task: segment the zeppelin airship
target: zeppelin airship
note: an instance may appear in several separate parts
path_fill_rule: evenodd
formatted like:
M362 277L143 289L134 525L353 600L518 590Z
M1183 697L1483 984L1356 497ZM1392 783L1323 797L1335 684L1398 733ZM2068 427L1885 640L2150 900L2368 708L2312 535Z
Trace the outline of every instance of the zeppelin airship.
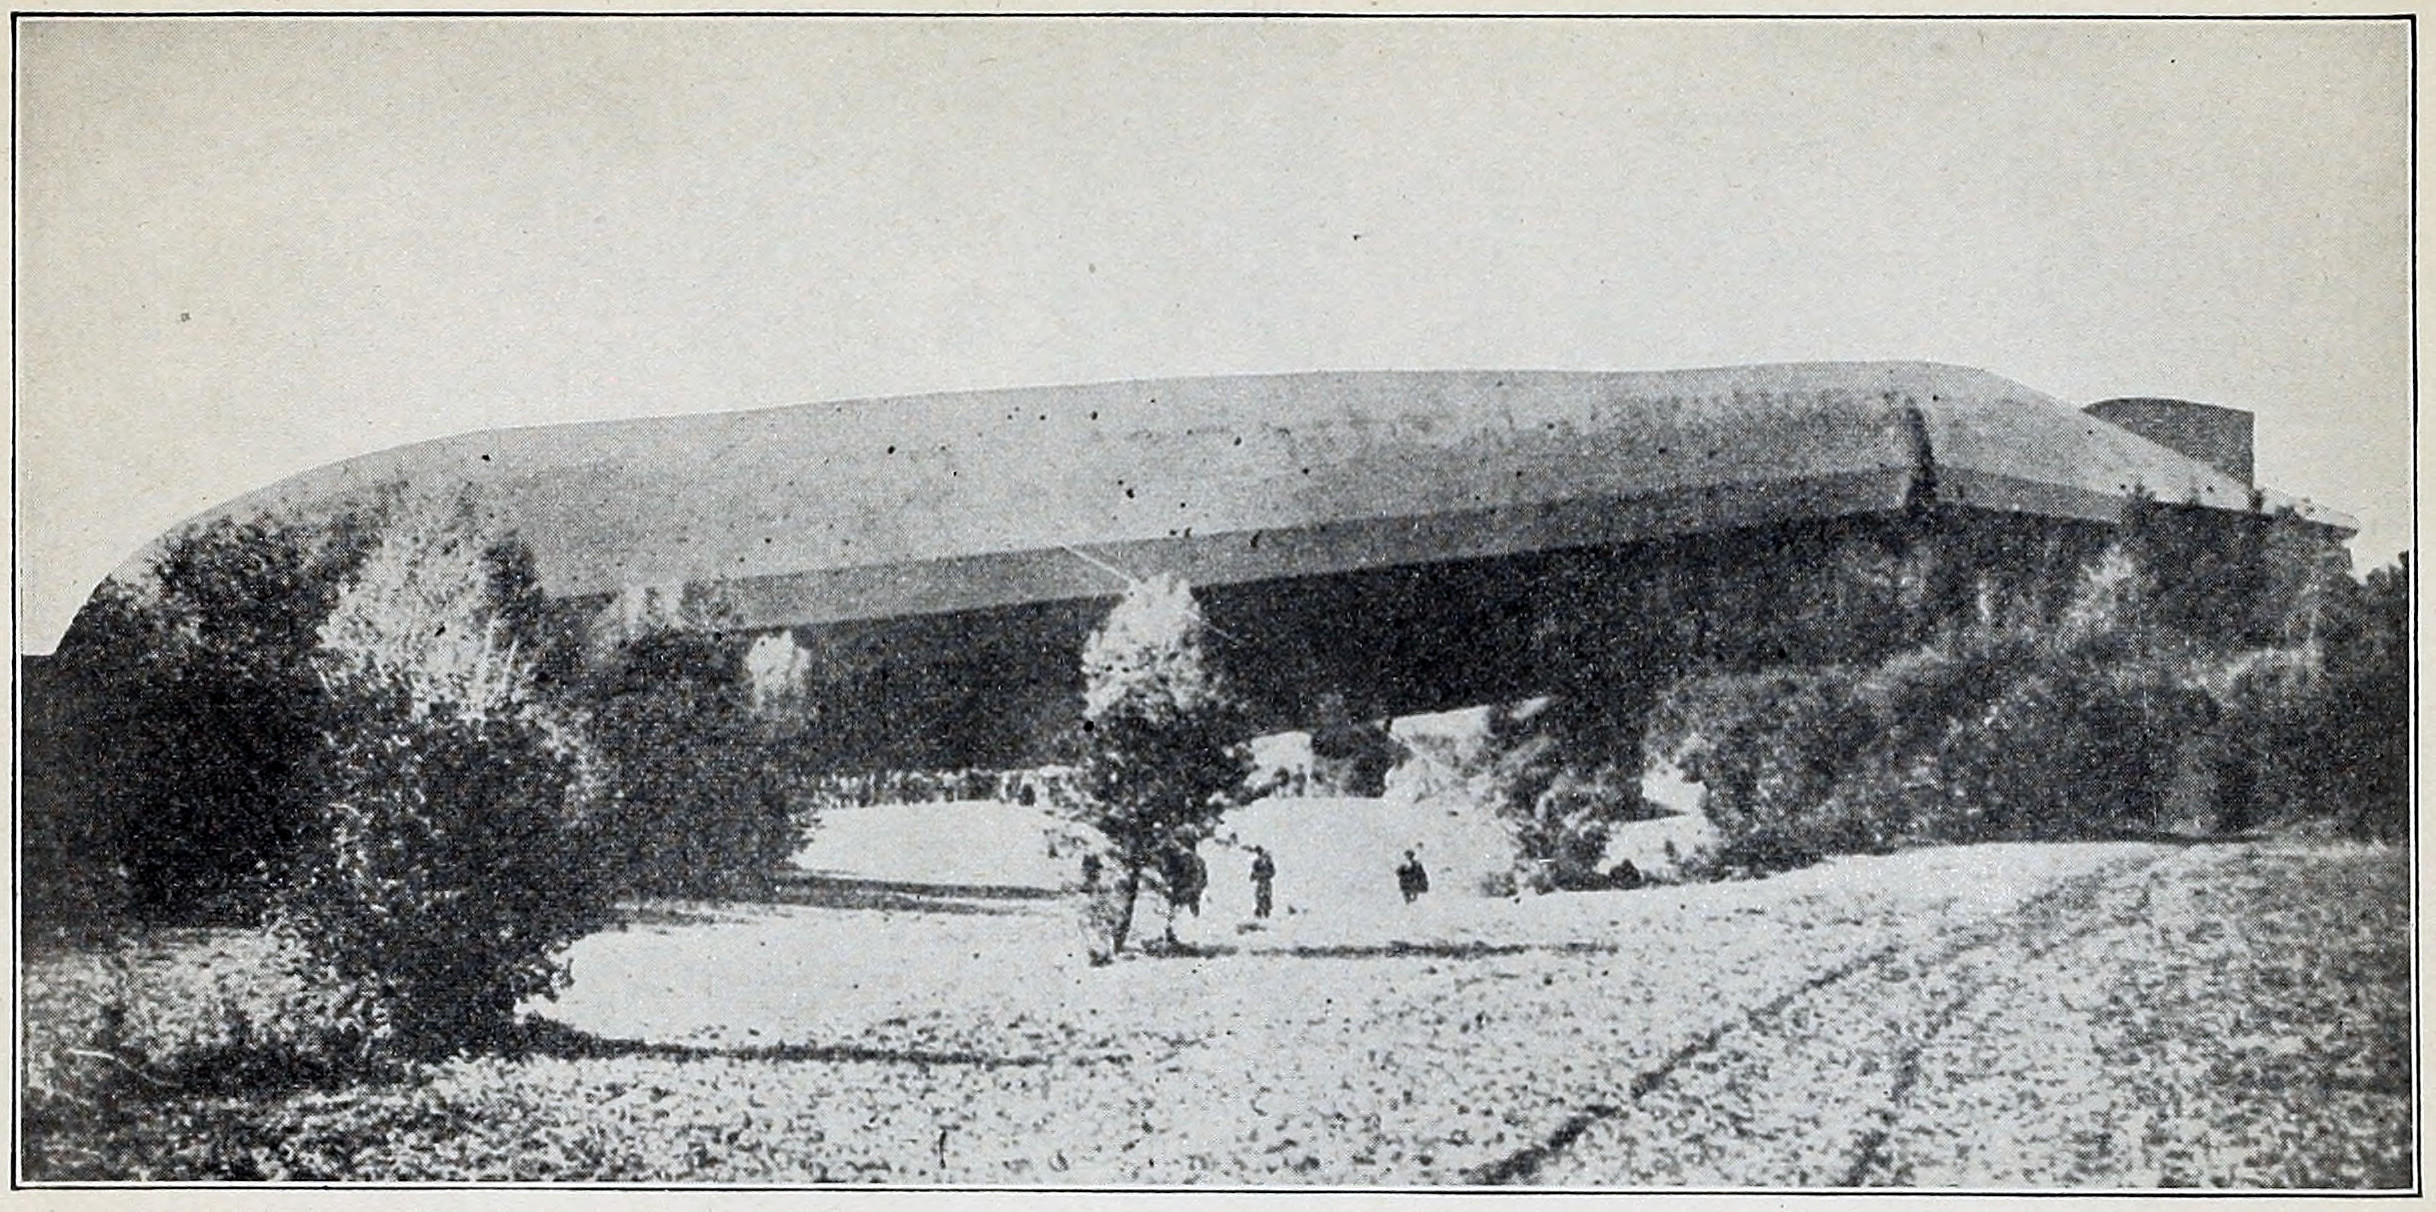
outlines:
M866 761L891 765L968 765L1025 761L1074 717L1083 639L1130 582L1166 574L1196 587L1233 670L1267 726L1307 724L1316 703L1375 717L1511 700L1561 683L1584 617L1599 620L1601 645L1640 647L1659 668L1678 650L1767 655L1770 618L1796 609L1763 591L1821 560L1881 559L1894 582L1921 579L1919 552L1940 549L1947 575L2083 549L2141 495L2229 518L2279 510L2342 534L2350 519L2253 484L2250 414L2209 404L2147 397L2076 406L1985 371L1930 363L1816 363L1651 372L1441 371L1243 375L991 390L470 433L343 461L264 489L221 511L320 509L391 484L472 488L533 550L542 584L606 644L641 627L705 621L770 650ZM1757 598L1719 587L1757 582Z

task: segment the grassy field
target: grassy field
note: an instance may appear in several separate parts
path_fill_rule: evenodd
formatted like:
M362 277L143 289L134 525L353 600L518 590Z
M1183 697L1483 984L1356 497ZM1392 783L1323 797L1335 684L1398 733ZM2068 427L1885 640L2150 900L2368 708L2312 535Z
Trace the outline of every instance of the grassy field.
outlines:
M1089 968L1046 850L1013 873L930 856L941 871L841 869L847 839L876 819L847 823L807 854L797 904L639 907L626 928L585 939L572 954L575 981L521 1054L460 1058L373 1083L225 1093L120 1082L135 1094L103 1106L36 1097L25 1140L25 1177L1036 1184L1406 1184L2405 1187L2413 1181L2408 854L2398 849L2288 843L1989 845L1834 861L1767 880L1497 900L1448 887L1408 908L1357 862L1346 888L1285 862L1280 896L1302 910L1250 931L1229 901L1185 922L1186 951ZM257 958L258 939L228 932L163 935L115 977L91 951L37 955L28 974L31 1084L71 1072L99 988L146 981L198 1006ZM1325 804L1260 827L1272 845L1341 832ZM1417 816L1373 832L1392 850L1427 823Z

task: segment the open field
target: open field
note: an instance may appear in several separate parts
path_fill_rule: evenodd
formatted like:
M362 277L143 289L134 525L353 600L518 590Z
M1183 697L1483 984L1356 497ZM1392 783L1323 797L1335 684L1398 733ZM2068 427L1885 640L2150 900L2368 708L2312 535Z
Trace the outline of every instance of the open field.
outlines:
M1180 930L1188 950L1089 968L1045 850L1020 879L995 868L843 871L830 864L874 817L815 842L801 904L643 907L625 929L590 937L573 952L574 983L526 1055L459 1058L391 1083L235 1097L163 1091L90 1120L39 1121L27 1147L27 1177L1039 1184L1543 1184L1702 1187L1799 1184L2408 1187L2413 1181L2407 852L2300 843L1987 845L1838 860L1767 880L1495 900L1452 888L1405 907L1386 878L1339 891L1285 853L1280 900L1304 909L1247 933L1238 906L1216 899ZM78 954L56 953L31 972L37 1053L72 1036ZM1302 825L1262 825L1297 847L1352 805L1311 804ZM242 950L241 936L187 934L163 948ZM1234 864L1213 861L1214 892L1249 901ZM1420 818L1373 834L1398 849Z

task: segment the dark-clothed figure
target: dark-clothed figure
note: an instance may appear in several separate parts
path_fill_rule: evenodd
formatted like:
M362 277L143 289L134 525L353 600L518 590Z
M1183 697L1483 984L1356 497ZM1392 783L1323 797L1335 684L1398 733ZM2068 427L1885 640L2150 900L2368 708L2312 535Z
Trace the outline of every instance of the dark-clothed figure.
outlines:
M1175 902L1197 917L1208 880L1207 862L1194 850L1181 850L1170 856L1169 882L1176 894Z
M1412 903L1429 888L1426 870L1415 851L1407 850L1403 864L1399 865L1396 872L1400 891L1406 903Z
M1255 847L1255 856L1251 869L1251 878L1255 891L1254 917L1260 919L1267 919L1272 913L1272 887L1276 872L1275 862L1264 847Z
M1179 845L1167 851L1162 858L1162 876L1168 898L1168 912L1165 940L1171 947L1178 944L1175 932L1175 915L1178 908L1187 909L1196 917L1207 880L1207 866L1195 850Z

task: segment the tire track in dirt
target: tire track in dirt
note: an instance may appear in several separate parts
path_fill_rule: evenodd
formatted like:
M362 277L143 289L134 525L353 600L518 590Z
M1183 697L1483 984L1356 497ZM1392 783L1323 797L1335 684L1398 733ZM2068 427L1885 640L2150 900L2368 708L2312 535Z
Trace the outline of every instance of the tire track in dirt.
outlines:
M2184 849L2133 887L2114 887L2092 908L2099 925L2019 964L1985 969L1989 985L1919 1057L1919 1080L1874 1168L1860 1176L1869 1185L1924 1185L2400 1189L2413 1182L2409 939L2392 925L2408 912L2409 860L2395 852L2266 843ZM2336 1092L2352 1077L2387 1074L2395 1093L2354 1097ZM1998 1135L1962 1127L2004 1124Z
M1551 1165L1562 1162L1571 1170L1593 1168L1587 1158L1568 1156L1593 1133L1617 1140L1619 1124L1671 1092L1699 1119L1718 1120L1737 1133L1755 1118L1745 1104L1770 1094L1777 1082L1764 1082L1761 1089L1744 1089L1736 1078L1768 1075L1766 1051L1775 1046L1797 1054L1808 1038L1794 1039L1789 1029L1806 1025L1816 1008L1839 1009L1821 994L1839 994L1864 1003L1841 1008L1848 1020L1885 1007L1884 998L1850 989L1852 978L1871 971L1914 992L1904 999L1920 1003L1886 1018L1882 1030L1893 1037L1892 1065L1873 1065L1865 1054L1859 1073L1887 1072L1884 1095L1852 1110L1849 1121L1873 1123L1835 1151L1843 1161L1829 1170L1808 1170L1801 1178L1818 1185L1855 1185L1869 1174L1918 1077L1920 1052L1958 1017L1985 983L1977 971L1998 947L2030 959L2098 926L2082 912L2100 891L2157 863L2162 853L2125 858L2098 872L2061 881L2005 911L1937 930L1930 938L1934 950L1907 958L1907 943L1894 942L1808 978L1768 1001L1710 1026L1631 1079L1621 1100L1584 1105L1534 1144L1465 1173L1465 1181L1483 1185L1516 1185L1543 1182ZM1686 1089L1677 1075L1699 1067L1704 1078L1726 1077L1724 1092ZM1595 1180L1609 1184L1649 1179L1629 1166Z
M1577 1140L1595 1124L1623 1114L1631 1104L1659 1088L1680 1065L1714 1049L1736 1023L1719 1023L1670 1053L1656 1065L1633 1076L1624 1104L1592 1104L1566 1119L1544 1141L1464 1174L1464 1182L1478 1185L1513 1185L1530 1183L1545 1163ZM1888 946L1813 977L1746 1015L1750 1022L1778 1012L1798 998L1843 979L1861 969L1880 962L1896 950Z
M1973 956L1975 968L1985 968L1992 959L1989 949L2012 944L2020 963L2029 963L2106 927L2107 919L2094 911L2097 894L2116 886L2118 879L2141 877L2140 896L2144 905L2151 891L2144 880L2165 856L2159 855L2079 881L2082 886L2062 885L2028 903L1999 923L1991 923L1976 940L1951 948L1933 962L1943 965ZM1878 1112L1879 1124L1863 1132L1853 1161L1834 1186L1858 1188L1883 1171L1885 1145L1905 1114L1920 1078L1922 1055L1990 985L1978 970L1967 973L1957 995L1938 1002L1922 1030L1910 1037L1898 1053L1886 1106ZM2068 907L2061 902L2067 891L2087 891L2091 897Z

